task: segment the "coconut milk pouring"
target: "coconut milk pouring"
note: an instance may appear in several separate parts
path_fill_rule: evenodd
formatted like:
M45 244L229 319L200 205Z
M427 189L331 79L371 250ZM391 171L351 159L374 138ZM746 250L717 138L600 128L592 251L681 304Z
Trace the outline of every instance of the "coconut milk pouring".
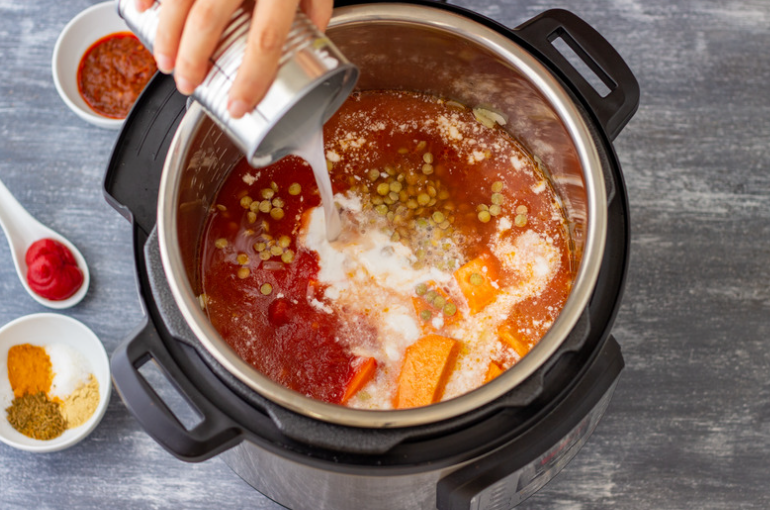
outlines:
M234 12L211 58L212 66L203 83L193 92L192 96L246 157L252 166L263 167L275 162L289 154L297 154L311 164L316 177L326 213L328 236L333 239L340 231L339 215L334 209L330 182L323 153L322 126L346 99L355 85L359 72L344 56L329 39L322 34L302 12L298 11L284 45L279 67L274 81L264 98L253 111L238 119L231 118L227 109L227 99L235 76L244 56L254 2L247 1ZM144 45L151 51L158 27L160 3L143 12L137 11L134 0L116 0L118 12Z

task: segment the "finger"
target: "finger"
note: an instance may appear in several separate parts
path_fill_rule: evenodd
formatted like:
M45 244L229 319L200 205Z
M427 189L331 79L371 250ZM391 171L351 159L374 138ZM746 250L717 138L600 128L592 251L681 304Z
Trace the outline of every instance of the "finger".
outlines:
M154 45L154 54L156 62L160 71L167 74L171 73L174 69L175 65L175 61L183 29L188 13L194 1L195 0L164 0L159 11L159 20Z
M155 2L155 0L136 0L135 3L136 8L139 12L143 12L150 8Z
M300 4L300 8L321 31L324 31L327 27L332 14L333 6L333 0L302 0Z
M278 62L287 35L294 20L299 0L259 0L255 8L254 15L249 33L243 62L235 78L228 102L228 109L232 117L239 118L253 109L266 93L275 76Z
M191 94L197 86L202 83L210 67L209 59L218 44L223 31L230 20L233 13L243 0L197 0L191 7L182 33L175 64L175 79L178 90L184 94Z

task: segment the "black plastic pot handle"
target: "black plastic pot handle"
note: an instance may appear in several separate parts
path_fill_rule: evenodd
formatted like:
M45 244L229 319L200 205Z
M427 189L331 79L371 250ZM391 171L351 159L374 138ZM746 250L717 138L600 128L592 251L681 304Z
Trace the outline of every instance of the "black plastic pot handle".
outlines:
M639 103L640 93L638 82L629 67L613 47L593 28L577 16L566 10L554 9L545 12L526 22L515 29L517 35L544 55L585 100L610 139L614 140L636 111ZM602 97L594 88L569 62L552 43L560 37L602 81L610 91L606 96Z
M160 340L157 330L151 320L146 320L137 333L123 341L112 355L111 364L113 382L125 404L147 433L170 453L183 460L193 462L203 461L218 454L240 442L242 431L236 424L199 394L187 377L178 369ZM154 360L167 378L197 411L202 418L201 422L189 430L184 427L139 372L139 368L150 360Z

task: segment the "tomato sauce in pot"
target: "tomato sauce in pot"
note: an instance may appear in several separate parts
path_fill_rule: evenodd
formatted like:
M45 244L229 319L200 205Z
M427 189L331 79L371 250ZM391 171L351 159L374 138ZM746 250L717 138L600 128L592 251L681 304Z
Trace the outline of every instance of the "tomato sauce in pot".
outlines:
M456 397L478 387L514 365L532 349L551 326L566 302L574 279L566 217L537 161L499 126L506 120L499 114L421 94L383 91L354 94L324 127L325 153L334 191L343 220L343 234L333 243L326 240L318 190L309 164L292 155L267 168L253 169L242 159L223 184L204 228L200 256L201 305L220 334L244 360L273 380L312 398L357 408L382 409L417 407Z
M79 92L86 103L97 113L106 117L120 119L125 118L144 87L157 70L153 56L131 32L120 32L111 34L97 41L86 50L79 64L77 78Z

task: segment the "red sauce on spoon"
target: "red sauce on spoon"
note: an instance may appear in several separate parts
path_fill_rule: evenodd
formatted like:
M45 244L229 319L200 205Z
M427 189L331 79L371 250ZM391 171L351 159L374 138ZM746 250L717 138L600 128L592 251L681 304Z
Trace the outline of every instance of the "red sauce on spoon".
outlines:
M41 239L31 244L26 253L25 260L28 268L27 273L27 282L32 291L44 298L55 301L60 301L68 298L75 294L82 285L84 280L84 276L72 252L64 244L52 239Z

